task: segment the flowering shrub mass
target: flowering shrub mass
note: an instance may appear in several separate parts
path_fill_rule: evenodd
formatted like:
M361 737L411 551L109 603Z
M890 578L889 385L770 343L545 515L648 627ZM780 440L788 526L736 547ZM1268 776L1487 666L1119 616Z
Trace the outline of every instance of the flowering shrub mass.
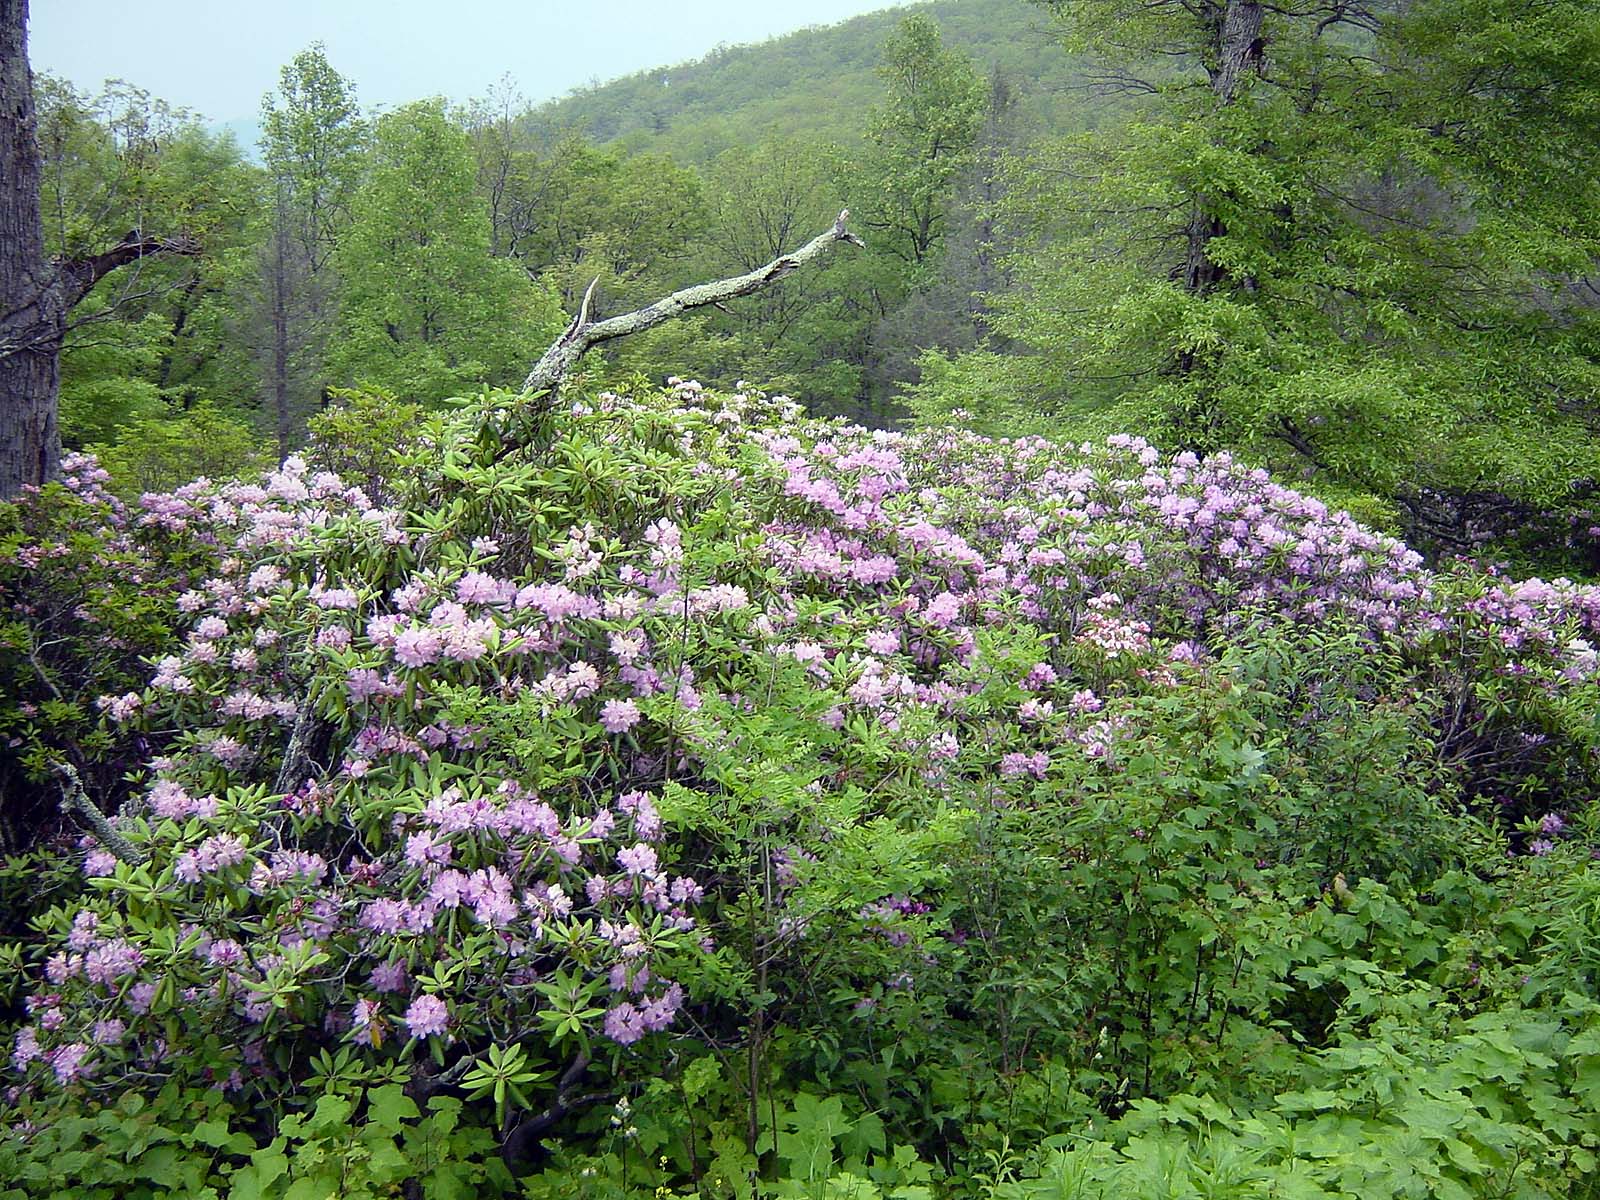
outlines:
M97 727L97 716L108 707L120 718L130 715L149 676L144 657L168 650L178 639L168 588L202 580L216 568L215 547L203 531L176 533L144 522L104 489L106 474L87 456L68 454L64 482L0 510L0 785L13 799L0 819L0 846L21 851L57 827L53 763L68 763L95 793L115 803L127 791L122 777L149 753L143 734L117 726ZM47 799L30 804L23 797L35 790Z
M990 821L1148 777L1151 728L1224 696L1267 706L1281 692L1302 725L1333 721L1346 697L1314 669L1291 686L1249 654L1299 630L1344 630L1365 703L1394 714L1393 746L1414 747L1440 812L1475 811L1524 855L1588 849L1578 811L1596 783L1600 588L1425 567L1407 548L1223 455L1166 457L1134 437L1074 447L1033 439L997 442L948 428L900 434L803 419L782 398L711 394L684 382L657 396L597 395L554 414L527 416L503 395L429 424L394 462L382 506L366 490L296 458L258 483L198 483L145 499L135 524L215 548L214 569L176 597L183 641L156 660L147 686L100 698L108 727L162 746L115 823L133 855L84 839L85 898L48 915L50 947L10 1059L18 1088L109 1093L168 1075L276 1096L299 1085L317 1055L342 1049L434 1089L450 1086L486 1047L513 1045L585 1062L706 1021L758 990L798 1004L799 983L751 981L867 946L830 978L858 1016L977 960L983 919L955 884L953 845ZM1250 871L1299 870L1311 890L1386 873L1397 809L1353 826L1361 784L1329 813L1300 814L1286 782L1310 754L1267 738L1226 748L1241 787L1266 788L1248 864L1208 879L1231 904L1260 886ZM1125 845L1162 842L1126 809ZM1079 865L1114 851L1105 841L1063 852ZM780 916L764 933L745 920L759 900Z

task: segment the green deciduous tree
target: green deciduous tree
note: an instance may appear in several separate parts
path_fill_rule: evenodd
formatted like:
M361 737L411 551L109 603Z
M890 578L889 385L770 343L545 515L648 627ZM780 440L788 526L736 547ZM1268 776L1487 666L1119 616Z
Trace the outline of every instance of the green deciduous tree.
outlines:
M329 62L320 42L297 55L280 73L279 92L264 99L262 114L262 151L271 174L285 188L294 232L309 268L315 273L328 267L350 217L351 204L361 178L362 154L367 131L352 86Z
M343 284L337 338L329 353L329 367L340 382L385 387L405 397L434 400L484 381L503 382L519 376L563 320L551 295L535 286L516 262L491 256L489 214L475 190L475 167L467 134L448 117L441 101L425 101L403 107L377 121L367 177L352 203L352 221L333 259Z
M182 228L194 242L194 255L153 257L133 263L85 295L73 311L61 352L61 421L64 440L71 446L114 441L120 429L138 421L160 420L199 402L243 406L252 399L242 356L233 348L228 298L233 258L245 243L261 203L259 179L230 135L209 133L189 114L117 81L92 97L46 75L37 84L45 245L50 256L79 257L133 228Z
M872 147L867 166L874 190L862 219L877 232L882 248L917 266L933 255L943 236L954 182L968 164L983 122L985 88L967 56L943 45L938 24L924 15L908 16L884 47L881 73L889 94L869 124L868 137Z
M1147 97L1137 117L1119 128L1062 142L1024 164L1006 216L1023 241L1014 263L1022 287L998 300L1000 330L1028 345L1033 358L947 363L928 392L954 404L1027 389L1081 427L1118 425L1157 430L1165 443L1204 450L1229 445L1342 499L1374 497L1415 530L1441 495L1457 498L1434 533L1465 546L1488 511L1520 504L1559 508L1594 477L1598 329L1575 284L1600 257L1600 210L1594 164L1600 154L1600 12L1574 0L1436 0L1400 6L1329 1L1284 8L1248 0L1063 0L1047 5L1063 18L1071 47L1100 56L1109 77Z
M228 295L233 261L260 206L257 172L246 163L231 135L208 133L192 116L115 80L96 95L82 94L65 82L45 75L36 82L45 253L54 260L92 257L92 249L152 228L185 230L193 254L138 258L85 293L70 313L61 349L60 422L63 441L70 447L114 442L136 423L168 420L199 403L243 408L252 400L246 361L233 344Z
M280 73L279 92L264 99L262 147L270 179L270 214L262 227L253 285L246 298L257 333L252 342L273 415L280 457L288 454L322 390L327 339L332 329L338 291L333 259L341 237L350 222L352 201L361 178L367 129L356 102L353 85L331 66L320 43L298 54Z
M697 173L663 156L648 154L630 156L569 137L528 172L525 229L515 252L527 268L550 281L570 307L575 307L593 279L600 279L596 300L603 312L629 309L681 281L680 272L702 229L702 181Z

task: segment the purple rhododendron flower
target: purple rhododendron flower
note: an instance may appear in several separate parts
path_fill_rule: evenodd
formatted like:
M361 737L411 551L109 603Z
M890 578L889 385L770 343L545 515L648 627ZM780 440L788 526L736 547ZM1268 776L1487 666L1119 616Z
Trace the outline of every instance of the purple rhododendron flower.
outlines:
M630 1045L638 1041L646 1032L643 1015L632 1002L623 1001L606 1012L603 1026L605 1035L621 1045Z
M403 1018L411 1036L418 1038L443 1034L449 1025L448 1009L444 1001L437 996L421 995L412 1001Z
M638 843L619 852L617 856L618 863L631 877L651 873L657 869L658 859L654 849L643 843Z
M609 733L614 734L626 732L639 722L641 715L638 705L631 700L607 700L602 706L600 719L602 727Z

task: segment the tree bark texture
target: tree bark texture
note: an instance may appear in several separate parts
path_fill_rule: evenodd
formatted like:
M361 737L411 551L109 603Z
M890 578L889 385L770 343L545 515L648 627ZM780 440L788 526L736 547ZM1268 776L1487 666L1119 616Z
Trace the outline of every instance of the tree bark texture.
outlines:
M1212 88L1221 104L1230 104L1237 95L1241 77L1261 66L1264 50L1262 35L1264 9L1259 0L1228 0L1222 17L1218 40L1217 66L1211 73Z
M32 83L26 51L28 0L0 0L0 500L15 497L26 484L41 484L59 473L60 441L56 420L60 346L65 333L66 305L56 269L45 261L42 223L39 209L40 173Z

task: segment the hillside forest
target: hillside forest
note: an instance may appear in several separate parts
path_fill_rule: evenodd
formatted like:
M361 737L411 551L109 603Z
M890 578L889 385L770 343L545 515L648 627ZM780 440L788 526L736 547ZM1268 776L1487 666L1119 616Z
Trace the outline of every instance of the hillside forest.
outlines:
M95 89L28 69L25 0L0 0L0 1198L618 1197L843 1200L1600 1199L1600 16L1590 0L930 0L528 102L510 77L467 104L432 97L373 112L319 43L284 64L248 143L121 81Z

